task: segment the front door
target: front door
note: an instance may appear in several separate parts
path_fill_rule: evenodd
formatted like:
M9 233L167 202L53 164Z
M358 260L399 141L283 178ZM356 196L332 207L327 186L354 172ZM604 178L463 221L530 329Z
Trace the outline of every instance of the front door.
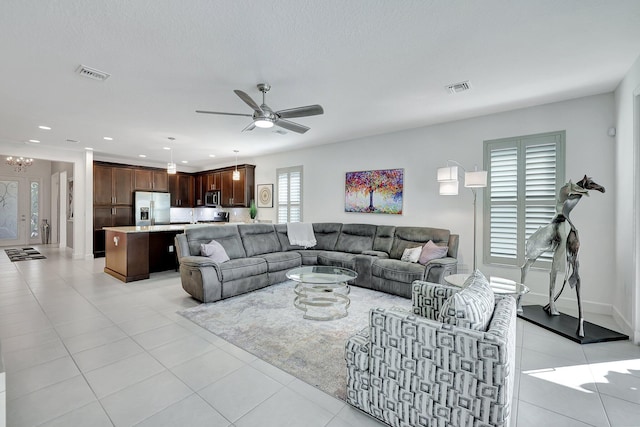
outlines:
M26 189L27 182L24 178L6 177L0 177L0 246L12 246L25 245L27 241L27 204L24 195L28 193Z

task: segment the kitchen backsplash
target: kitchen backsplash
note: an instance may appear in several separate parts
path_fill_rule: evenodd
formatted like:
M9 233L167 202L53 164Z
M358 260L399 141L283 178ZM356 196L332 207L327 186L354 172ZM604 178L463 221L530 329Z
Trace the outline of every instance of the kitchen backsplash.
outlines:
M170 208L170 223L183 223L202 222L213 221L214 216L216 211L222 211L229 212L229 222L243 222L247 223L251 221L248 208L226 208L222 209L206 207L188 208Z

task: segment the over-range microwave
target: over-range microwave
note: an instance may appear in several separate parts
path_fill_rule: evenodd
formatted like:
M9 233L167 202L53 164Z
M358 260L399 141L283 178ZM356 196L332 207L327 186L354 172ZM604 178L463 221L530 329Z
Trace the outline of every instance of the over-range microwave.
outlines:
M219 205L220 203L220 191L207 191L205 194L205 198L204 205L210 207L214 207Z

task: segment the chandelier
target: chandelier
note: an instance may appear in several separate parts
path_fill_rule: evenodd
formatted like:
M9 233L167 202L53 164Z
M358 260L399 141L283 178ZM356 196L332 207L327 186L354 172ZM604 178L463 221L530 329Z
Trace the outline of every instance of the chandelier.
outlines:
M33 163L33 159L20 157L17 158L10 156L8 157L7 157L6 161L8 165L13 166L16 172L20 172L26 170L26 168L32 165Z

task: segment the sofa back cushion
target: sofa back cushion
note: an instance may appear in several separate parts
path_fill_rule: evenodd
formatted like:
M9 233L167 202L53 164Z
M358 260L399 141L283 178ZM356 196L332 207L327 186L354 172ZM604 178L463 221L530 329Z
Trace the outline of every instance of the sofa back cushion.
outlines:
M390 258L395 259L401 259L402 256L405 249L420 246L424 246L430 239L436 244L448 246L450 231L445 229L441 229L428 227L396 227L393 242L390 253Z
M320 250L327 250L334 251L342 227L342 223L313 223L314 234L318 243L311 249Z
M376 235L374 241L373 250L383 252L390 253L395 233L395 226L382 225L378 225L376 229Z
M208 244L211 240L215 240L222 245L230 259L244 258L247 256L243 246L241 238L238 230L237 225L212 225L208 226L189 227L185 229L185 233L187 240L190 254L194 256L200 256L201 244Z
M274 228L273 224L239 224L238 228L245 251L248 257L269 253L280 252L282 249Z
M446 256L448 257L457 258L457 254L459 242L459 235L455 234L450 234L448 243L447 244L448 248L449 248Z
M359 254L373 249L373 244L376 232L376 225L364 224L343 224L342 228L335 247L336 251Z

